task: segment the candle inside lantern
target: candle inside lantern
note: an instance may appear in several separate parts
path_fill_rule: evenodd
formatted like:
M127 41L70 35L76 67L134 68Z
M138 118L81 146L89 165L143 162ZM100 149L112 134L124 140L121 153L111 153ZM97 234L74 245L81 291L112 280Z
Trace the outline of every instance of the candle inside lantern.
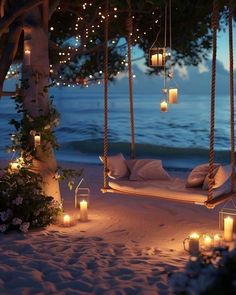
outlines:
M199 235L196 233L194 233L189 236L189 254L195 256L199 254Z
M217 234L215 234L213 238L214 240L214 247L220 247L221 245L221 237Z
M228 216L229 217L224 218L224 240L227 242L231 242L233 238L233 218L232 218Z
M80 220L83 221L87 221L88 219L88 212L87 205L87 201L83 200L80 202Z
M70 226L71 219L70 215L66 214L65 214L63 218L64 227L65 226Z
M153 54L151 57L151 65L154 66L163 66L163 55L161 54Z
M41 143L41 138L40 134L36 134L34 137L34 146L36 147L40 145Z
M28 49L27 48L24 52L24 55L25 65L30 65L31 64L30 60L31 62L31 51Z
M178 89L176 88L171 88L173 89L169 89L169 97L168 99L170 104L174 104L178 102Z
M210 250L212 246L212 239L209 235L205 235L204 238L203 242L204 240L204 246L205 250Z
M161 101L160 106L160 110L163 112L167 112L168 110L168 105L166 100L162 100L164 101Z

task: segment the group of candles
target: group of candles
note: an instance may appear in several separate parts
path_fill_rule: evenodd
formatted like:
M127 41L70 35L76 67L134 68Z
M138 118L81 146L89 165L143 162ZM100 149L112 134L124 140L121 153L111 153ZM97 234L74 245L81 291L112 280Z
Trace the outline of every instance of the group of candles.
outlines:
M160 102L160 110L163 112L167 112L168 110L168 103L170 104L174 104L178 103L178 89L176 88L170 88L168 91L168 100L165 99ZM167 89L166 90L167 92Z
M184 249L189 252L190 255L198 255L201 249L208 251L212 249L214 247L218 247L222 246L223 241L226 242L231 242L233 239L233 225L234 221L233 218L229 217L224 218L224 232L223 239L220 235L216 234L212 237L212 236L207 234L201 235L200 235L196 233L191 234L188 238L184 240ZM187 240L188 242L188 249L185 244ZM200 242L201 240L201 244L200 246Z
M88 220L88 202L85 200L81 200L79 204L80 204L80 213L79 220L83 222L89 221ZM72 222L72 219L70 215L69 214L65 214L63 217L63 225L69 227L67 226L71 226Z

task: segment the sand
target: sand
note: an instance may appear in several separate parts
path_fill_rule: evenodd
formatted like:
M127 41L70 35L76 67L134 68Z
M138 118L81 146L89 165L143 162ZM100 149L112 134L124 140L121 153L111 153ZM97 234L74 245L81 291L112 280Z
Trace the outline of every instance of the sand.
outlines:
M78 222L79 211L74 209L74 191L69 191L63 183L62 188L62 193L65 211L75 219L74 225L70 227L64 227L57 225L52 225L43 230L31 231L26 234L18 233L1 234L0 253L0 294L124 294L151 294L172 294L169 285L169 279L172 273L183 268L189 258L188 253L183 250L183 241L191 232L196 231L200 233L221 233L218 229L218 213L221 205L212 210L200 206L173 202L159 199L111 194L103 194L99 191L102 184L102 166L81 164L64 163L64 166L75 168L84 168L84 178L91 191L89 214L89 222ZM178 172L174 175L185 177L185 173Z

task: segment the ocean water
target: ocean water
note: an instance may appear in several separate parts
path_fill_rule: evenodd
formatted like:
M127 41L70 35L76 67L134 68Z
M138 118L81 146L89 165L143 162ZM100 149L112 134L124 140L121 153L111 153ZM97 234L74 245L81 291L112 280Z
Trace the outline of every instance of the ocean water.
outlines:
M134 95L135 123L135 134L137 157L161 158L166 167L179 168L189 168L199 163L208 162L209 130L209 116L210 100L208 96L181 95L178 104L170 106L168 113L161 113L159 109L161 95ZM99 163L98 156L103 153L103 96L99 94L89 94L82 91L65 95L62 90L54 99L54 103L61 115L61 122L56 131L59 143L62 147L56 153L58 160L94 163ZM109 153L114 154L118 152L124 153L129 158L130 138L129 107L128 95L117 94L109 96ZM229 102L229 96L218 96L216 103L216 117L215 138L216 160L225 163L229 162L230 137ZM11 158L11 155L5 153L5 147L9 142L10 138L9 134L14 131L7 121L16 116L13 101L9 98L3 98L0 102L0 123L1 129L0 158Z

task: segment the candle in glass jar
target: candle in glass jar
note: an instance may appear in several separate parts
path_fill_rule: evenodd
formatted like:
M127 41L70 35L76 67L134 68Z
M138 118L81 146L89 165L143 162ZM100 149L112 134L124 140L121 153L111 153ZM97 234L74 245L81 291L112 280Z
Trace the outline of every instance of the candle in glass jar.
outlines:
M194 255L192 256L198 255L199 251L199 235L196 233L194 233L190 235L189 238L189 251L190 255Z
M71 215L65 214L63 218L64 227L65 226L70 226L71 219L70 216Z
M227 242L231 242L233 238L233 218L232 218L228 216L229 217L224 218L224 240Z
M88 214L87 201L83 200L80 202L80 220L83 221L87 221L88 219Z

